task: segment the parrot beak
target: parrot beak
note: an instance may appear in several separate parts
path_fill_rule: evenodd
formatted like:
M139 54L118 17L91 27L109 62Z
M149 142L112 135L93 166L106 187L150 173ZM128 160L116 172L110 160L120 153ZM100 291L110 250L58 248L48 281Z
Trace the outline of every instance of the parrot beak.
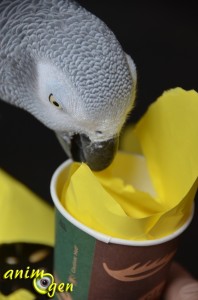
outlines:
M96 142L92 142L86 135L82 134L76 134L70 137L61 133L56 133L58 139L66 153L70 157L75 161L80 162L84 162L94 171L100 171L106 168L110 165L113 160L118 148L118 137L113 138L106 141Z

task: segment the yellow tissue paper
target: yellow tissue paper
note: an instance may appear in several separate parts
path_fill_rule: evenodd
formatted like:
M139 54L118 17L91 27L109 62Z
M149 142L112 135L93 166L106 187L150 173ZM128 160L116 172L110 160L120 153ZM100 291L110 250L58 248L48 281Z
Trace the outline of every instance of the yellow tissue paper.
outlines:
M0 222L0 243L8 243L21 242L45 244L50 246L54 246L54 211L52 207L51 207L32 192L22 184L13 178L0 168L0 209L1 213Z
M7 296L0 293L0 300L33 300L35 299L35 295L34 295L29 291L25 289L20 289L16 291L9 295L7 295Z
M155 102L151 105L146 113L135 127L132 136L136 135L139 144L143 155L127 154L122 152L118 153L112 165L102 172L93 172L84 164L73 163L70 170L70 174L62 194L62 204L70 214L82 223L98 231L117 238L133 240L143 240L160 238L172 233L181 227L187 220L192 212L193 201L197 190L198 180L198 94L194 91L184 91L180 87L166 92Z
M119 145L119 149L123 150L127 152L138 153L138 154L142 154L142 152L141 148L139 144L139 142L136 135L135 134L134 130L135 126L134 124L129 124L131 125L127 125L121 133L120 138Z

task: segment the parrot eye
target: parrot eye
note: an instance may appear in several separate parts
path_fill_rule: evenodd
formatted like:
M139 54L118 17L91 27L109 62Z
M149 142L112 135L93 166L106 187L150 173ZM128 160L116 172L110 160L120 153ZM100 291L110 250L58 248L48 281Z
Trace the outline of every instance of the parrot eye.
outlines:
M98 130L97 129L96 134L101 135L102 133L103 132Z
M56 108L61 109L62 109L61 105L58 103L53 95L54 94L50 94L49 96L49 100L51 104L53 104Z

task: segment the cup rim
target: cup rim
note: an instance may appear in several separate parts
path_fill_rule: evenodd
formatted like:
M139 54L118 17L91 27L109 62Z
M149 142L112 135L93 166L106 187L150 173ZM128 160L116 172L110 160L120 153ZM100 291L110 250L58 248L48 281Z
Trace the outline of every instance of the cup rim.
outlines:
M98 240L107 243L119 244L123 245L132 246L149 246L158 245L169 241L174 239L183 233L192 221L194 213L194 206L193 204L192 212L188 219L181 227L171 234L168 235L164 237L158 239L142 241L136 240L127 240L119 238L112 237L102 233L90 228L82 223L76 219L70 214L67 212L59 200L57 194L56 189L58 178L61 172L73 162L73 159L69 159L64 162L58 167L57 168L53 174L50 183L50 191L52 199L56 209L61 213L61 215L79 229Z

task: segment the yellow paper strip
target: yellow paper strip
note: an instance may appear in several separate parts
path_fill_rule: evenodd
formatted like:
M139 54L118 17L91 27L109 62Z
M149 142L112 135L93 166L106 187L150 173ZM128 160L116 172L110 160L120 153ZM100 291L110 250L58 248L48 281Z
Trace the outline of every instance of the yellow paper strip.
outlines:
M93 172L84 164L74 164L70 170L70 174L62 195L62 203L71 214L82 223L98 231L114 237L135 240L141 240L161 238L175 231L185 223L191 214L194 199L198 184L198 119L198 94L194 91L184 91L180 87L164 93L156 102L151 105L146 113L138 123L131 137L135 133L140 145L144 157L130 154L119 153L110 167L101 172ZM130 135L128 135L130 144Z
M10 176L4 171L0 168L0 209L1 213L0 224L0 243L11 243L18 242L37 243L44 244L52 246L54 243L54 209L47 204L22 184Z

